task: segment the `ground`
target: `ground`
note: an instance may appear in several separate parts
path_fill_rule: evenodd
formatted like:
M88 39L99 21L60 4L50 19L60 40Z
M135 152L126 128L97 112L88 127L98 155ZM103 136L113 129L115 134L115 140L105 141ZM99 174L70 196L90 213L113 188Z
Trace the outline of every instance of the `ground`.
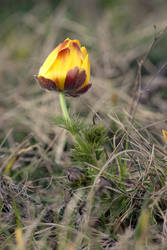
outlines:
M73 4L63 1L32 1L19 5L15 3L9 7L8 1L3 1L0 13L1 30L0 79L0 163L1 167L0 184L0 235L1 249L62 249L87 249L91 250L102 249L123 250L166 249L167 223L167 184L166 180L167 168L167 142L161 131L167 129L166 107L167 89L166 59L167 51L166 41L167 35L166 2L162 0L148 3L129 0L125 1L93 1L73 1ZM42 90L34 78L49 52L67 37L78 40L87 48L90 59L92 88L80 98L67 97L66 100L72 122L73 129L64 121L60 106L58 93Z

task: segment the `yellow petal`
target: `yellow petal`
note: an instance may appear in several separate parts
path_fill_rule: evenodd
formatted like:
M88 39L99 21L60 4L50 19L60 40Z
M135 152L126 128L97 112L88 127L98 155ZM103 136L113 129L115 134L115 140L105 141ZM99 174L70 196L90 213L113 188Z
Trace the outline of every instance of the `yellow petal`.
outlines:
M81 47L81 50L84 56L84 59L86 57L88 53L87 52L87 51L85 47Z
M81 66L82 63L84 59L83 52L82 54L81 47L78 45L80 44L79 41L75 40L71 41L70 41L68 45L69 49L70 49L71 55L73 58L73 65L71 66Z
M56 59L59 52L61 50L67 47L70 40L69 39L68 37L64 42L60 43L49 55L44 62L44 63L40 69L39 74L41 76L45 77L45 75L50 69L50 68Z
M166 130L162 130L162 133L165 140L167 143L167 131Z
M87 54L86 58L85 58L81 67L84 69L85 69L86 75L86 79L83 85L82 84L82 88L89 83L90 79L90 63L89 59L88 54Z
M70 40L71 43L73 43L73 42L78 44L78 45L81 49L81 45L79 41L80 40Z
M73 69L74 67L78 67L80 69L83 62L83 55L78 44L78 42L74 41L70 41L70 44L69 42L68 46L70 53L66 59L66 60L64 59L63 65L62 67L60 66L61 62L58 63L60 68L63 73L63 78L61 73L60 75L60 71L58 76L56 72L56 77L59 81L60 86L59 84L60 89L64 90L64 85L66 76L69 70ZM57 64L56 62L54 67L56 70L57 73ZM61 81L60 79L61 77Z
M66 48L62 50L58 53L58 55L56 59L45 76L48 79L52 79L50 80L55 81L60 91L64 89L64 84L66 76L66 75L70 67L70 49L68 48Z

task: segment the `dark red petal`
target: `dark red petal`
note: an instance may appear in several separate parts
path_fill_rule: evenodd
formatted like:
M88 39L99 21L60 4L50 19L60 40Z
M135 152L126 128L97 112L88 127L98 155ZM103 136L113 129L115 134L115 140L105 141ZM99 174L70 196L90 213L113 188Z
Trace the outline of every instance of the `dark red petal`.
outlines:
M64 85L64 90L67 91L65 90L70 90L75 89L76 79L79 72L79 68L77 67L72 68L74 69L69 70L66 76L65 82Z
M90 83L84 86L84 87L77 91L76 90L76 94L80 94L79 95L83 94L88 91L88 89L93 85Z
M66 76L64 87L64 90L67 91L76 90L80 88L84 83L86 79L86 74L85 70L84 70L80 72L79 73L79 68L77 67L72 68L74 69L69 70Z
M91 83L88 84L84 86L84 87L77 91L68 91L66 94L67 96L78 97L83 94L87 92L88 90L92 85Z
M82 70L78 75L76 81L77 89L81 87L84 83L86 79L86 74L85 70Z
M35 76L35 77L38 81L41 87L45 89L50 90L58 91L59 90L56 84L57 83L49 79L45 78L41 76Z
M75 92L65 92L65 95L68 96L74 97L78 97L80 95L75 94Z

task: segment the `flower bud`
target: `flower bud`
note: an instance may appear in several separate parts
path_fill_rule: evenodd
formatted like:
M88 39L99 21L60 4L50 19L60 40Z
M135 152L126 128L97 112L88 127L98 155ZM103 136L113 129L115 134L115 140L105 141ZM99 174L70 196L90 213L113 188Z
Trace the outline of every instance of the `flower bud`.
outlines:
M79 96L84 93L91 87L90 78L90 64L88 55L87 51L85 47L81 47L79 40L70 40L68 37L64 42L60 43L48 56L41 67L37 76L36 77L39 82L41 87L49 90L62 91L67 95L75 97Z

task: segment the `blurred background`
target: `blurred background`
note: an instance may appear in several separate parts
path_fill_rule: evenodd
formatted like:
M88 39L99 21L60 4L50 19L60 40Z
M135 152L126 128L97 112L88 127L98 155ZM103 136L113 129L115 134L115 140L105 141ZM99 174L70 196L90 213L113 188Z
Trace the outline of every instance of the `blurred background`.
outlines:
M39 68L50 51L60 42L68 37L72 39L79 39L88 50L91 63L91 77L93 86L88 93L77 99L68 98L72 113L79 113L83 119L92 119L94 112L111 112L115 113L124 110L128 112L131 105L138 66L137 62L147 53L156 36L161 35L149 53L142 69L141 92L137 114L146 125L152 120L158 120L165 119L167 91L167 72L166 68L167 56L167 41L165 28L167 24L167 18L166 14L167 4L165 0L154 0L150 1L140 0L75 0L71 1L55 0L46 1L30 0L1 0L0 17L0 83L0 124L1 140L12 129L9 140L11 144L15 141L21 142L29 133L33 133L37 140L48 144L58 128L50 122L50 118L60 114L59 102L57 93L49 93L41 89L33 76L38 73Z
M157 232L156 237L152 237L153 248L147 247L143 249L166 249L167 228L166 209L166 145L160 129L167 129L167 0L161 0L29 0L0 0L0 7L0 174L0 199L0 235L1 249L16 249L17 237L16 224L21 217L21 225L17 224L18 230L22 225L25 238L32 245L32 249L56 249L57 244L67 240L62 227L62 237L58 225L67 225L67 234L71 240L68 249L77 249L73 245L73 235L78 229L89 234L91 225L101 233L101 238L107 247L102 249L110 249L121 233L128 229L120 247L114 249L128 249L133 237L130 228L135 229L139 217L139 239L148 237L147 229L149 212L145 210L140 218L140 212L146 205L145 200L151 197L153 205L148 207L152 215L153 226L148 232ZM88 50L91 66L91 74L92 88L84 95L78 98L67 98L67 103L72 115L91 128L92 124L102 123L107 131L108 138L105 146L101 148L102 141L101 136L106 137L104 130L95 130L91 129L90 138L97 137L98 141L88 138L85 144L90 140L91 150L97 142L99 149L95 151L90 151L90 155L98 162L96 166L89 164L83 160L75 161L72 154L74 150L74 140L68 131L56 125L54 120L55 116L62 116L58 92L48 92L40 88L34 77L47 56L57 45L68 37L72 39L78 39ZM98 184L99 193L95 199L95 204L89 226L85 226L82 220L89 208L85 208L91 199L89 190L94 190L94 185ZM71 179L80 181L83 177L83 182L76 190ZM95 239L95 232L91 231L90 242ZM160 240L164 244L164 248L156 246ZM76 223L73 224L73 210L76 215ZM108 171L110 179L105 179L105 171ZM103 196L103 189L112 192ZM57 224L53 235L52 222ZM135 153L130 153L121 154L127 149ZM37 223L41 220L44 224L39 228ZM86 157L89 148L84 146ZM137 241L135 250L141 248ZM85 168L90 171L89 175L85 174ZM72 230L68 232L68 225L72 226ZM78 155L85 156L81 150ZM80 162L84 167L82 172L80 166ZM106 164L99 163L99 159ZM98 171L102 165L102 172ZM83 197L79 196L82 191ZM14 198L13 193L16 199L16 206ZM18 238L22 236L18 233Z

